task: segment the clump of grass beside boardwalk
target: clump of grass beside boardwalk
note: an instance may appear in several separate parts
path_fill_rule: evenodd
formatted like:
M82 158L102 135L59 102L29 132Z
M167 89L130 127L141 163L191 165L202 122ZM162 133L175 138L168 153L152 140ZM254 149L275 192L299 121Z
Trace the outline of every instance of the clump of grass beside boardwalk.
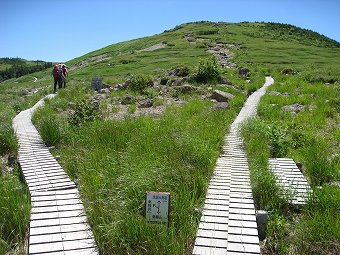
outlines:
M324 82L310 83L298 76L275 74L275 84L270 87L260 103L258 110L258 117L252 120L243 127L243 134L250 163L252 185L257 208L269 211L269 218L266 241L263 245L263 250L271 254L337 254L340 250L340 219L338 211L340 207L340 195L339 182L340 178L339 137L339 125L340 121L339 108L339 84L325 84ZM268 168L268 161L269 157L289 157L303 164L303 172L314 190L306 206L299 208L289 205L288 201L278 195L280 193L275 183L275 178ZM283 106L298 104L302 106L296 111L289 111Z

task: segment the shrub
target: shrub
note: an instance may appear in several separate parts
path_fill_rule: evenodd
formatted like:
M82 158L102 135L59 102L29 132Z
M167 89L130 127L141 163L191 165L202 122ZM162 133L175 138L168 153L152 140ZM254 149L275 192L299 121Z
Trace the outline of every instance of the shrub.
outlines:
M40 134L44 142L49 146L54 146L58 145L61 139L61 135L60 126L58 122L56 121L55 117L50 116L41 120L40 127Z
M101 117L97 109L96 103L83 99L83 100L76 102L75 105L73 113L68 117L68 121L71 125L78 126L79 126L93 120L100 119Z
M220 75L220 70L219 66L215 57L210 57L209 59L200 61L197 72L196 77L197 82L201 82L205 83L210 82L217 81Z
M133 91L142 93L147 87L149 87L153 86L153 82L151 77L146 75L135 75L130 78L129 84L129 88Z

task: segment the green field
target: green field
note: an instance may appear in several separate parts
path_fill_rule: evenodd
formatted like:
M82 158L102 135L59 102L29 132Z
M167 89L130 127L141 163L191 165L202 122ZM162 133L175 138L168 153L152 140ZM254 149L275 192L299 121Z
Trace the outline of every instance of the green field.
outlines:
M250 163L252 184L256 208L270 211L266 242L261 245L263 254L337 254L340 250L340 221L337 212L340 207L339 180L340 161L338 151L340 143L339 122L340 44L314 32L287 25L267 23L224 23L196 22L181 25L157 35L111 45L67 62L70 72L68 86L34 115L34 121L46 143L57 146L53 153L61 156L61 164L70 177L77 181L91 226L101 254L191 254L208 182L221 148L225 134L249 94L264 84L264 75L272 75L276 83L268 90L276 93L265 95L258 109L258 117L244 126L242 130ZM0 83L1 153L3 158L16 154L17 146L10 122L17 112L31 106L44 95L52 93L52 79L50 69ZM28 226L29 208L27 196L17 196L28 193L19 179L16 169L12 172L4 171L5 165L1 165L0 189L6 192L6 199L0 200L0 252L13 251L23 246ZM290 157L303 163L303 170L315 192L305 207L297 208L288 205L287 200L278 196L278 189L266 163L269 157ZM149 225L143 217L145 191L171 191L171 222L169 227ZM137 77L137 81L152 78L155 86L141 89L112 90L100 100L98 113L90 100L101 95L90 90L90 83L93 76L103 77L103 83L112 87ZM222 44L234 55L232 62L251 70L248 81L237 74L237 69L215 68L207 49ZM189 71L187 83L198 89L189 94L178 92L171 84L161 85L162 79L173 81L180 78L169 74L177 66ZM234 94L227 110L217 109L209 97L214 88ZM153 110L164 107L161 115L139 115L138 101L147 98L154 101ZM137 100L126 105L127 113L118 118L114 117L123 111L120 103L127 93ZM219 75L203 83L197 78L204 67L208 74L217 70ZM281 107L299 103L305 109L297 113L284 112ZM152 51L142 50L161 43L162 48ZM10 214L8 204L23 209ZM218 85L227 78L235 87ZM32 77L37 77L35 84Z

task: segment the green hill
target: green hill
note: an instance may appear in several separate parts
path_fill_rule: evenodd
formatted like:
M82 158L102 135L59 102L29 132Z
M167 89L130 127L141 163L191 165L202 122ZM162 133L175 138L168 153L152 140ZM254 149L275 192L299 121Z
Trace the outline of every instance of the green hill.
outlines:
M29 61L24 59L18 58L0 58L0 82L1 82L8 79L21 77L21 76L25 75L46 69L52 67L52 63L50 62L46 62L38 60L34 61Z
M243 132L251 169L252 185L256 207L270 212L266 241L262 246L262 254L337 254L339 250L340 230L338 209L340 205L340 196L338 187L340 162L338 151L340 145L339 124L340 43L315 32L286 24L268 23L232 23L194 22L181 25L156 35L114 44L66 62L71 69L66 89L58 90L58 94L34 115L34 122L46 143L55 146L53 153L60 156L60 164L77 183L101 254L190 254L192 249L208 182L223 143L224 134L249 95L264 84L264 75L272 75L275 82L259 105L257 118L245 126ZM16 153L17 145L10 122L16 113L31 106L43 96L52 92L53 81L49 69L0 82L0 150L3 160ZM1 160L0 189L0 205L10 204L19 210L0 210L0 252L16 249L16 243L23 243L29 220L27 211L28 197L17 195L27 192L17 176L17 167L11 172L7 163ZM279 197L275 180L268 170L268 157L290 157L303 163L303 171L315 192L306 206L299 208L289 205L287 199ZM148 224L143 218L145 191L171 191L171 221L169 227ZM224 105L211 99L212 90L219 90L233 94L234 98ZM91 90L91 80L94 76L103 78L104 89L98 93ZM239 74L240 67L248 69L249 73ZM298 110L286 111L287 106L297 106Z

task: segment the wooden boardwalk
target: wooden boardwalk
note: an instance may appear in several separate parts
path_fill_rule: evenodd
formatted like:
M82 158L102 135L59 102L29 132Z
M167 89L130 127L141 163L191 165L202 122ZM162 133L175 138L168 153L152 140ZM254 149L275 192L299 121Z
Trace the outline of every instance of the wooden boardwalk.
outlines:
M292 197L291 204L297 205L301 205L305 204L307 199L308 195L312 190L307 181L303 175L298 168L293 160L289 158L272 158L268 160L272 170L277 177L277 184L281 186L286 191L291 193Z
M237 117L231 126L229 134L226 135L222 153L217 161L215 169L208 188L204 208L196 237L195 245L193 250L193 254L236 255L260 254L260 250L254 205L250 183L249 171L247 159L242 147L242 141L238 134L239 125L245 120L256 115L256 108L261 96L265 94L265 89L275 81L270 77L266 77L266 82L263 87L251 95L248 99Z
M28 186L31 197L32 208L30 222L30 230L28 254L51 255L94 255L98 254L95 242L89 225L83 207L76 185L72 182L59 164L52 155L44 144L38 132L31 121L31 116L35 109L43 104L43 98L33 107L18 114L13 121L13 126L19 140L19 147L18 158L23 178ZM48 99L55 95L49 95Z

